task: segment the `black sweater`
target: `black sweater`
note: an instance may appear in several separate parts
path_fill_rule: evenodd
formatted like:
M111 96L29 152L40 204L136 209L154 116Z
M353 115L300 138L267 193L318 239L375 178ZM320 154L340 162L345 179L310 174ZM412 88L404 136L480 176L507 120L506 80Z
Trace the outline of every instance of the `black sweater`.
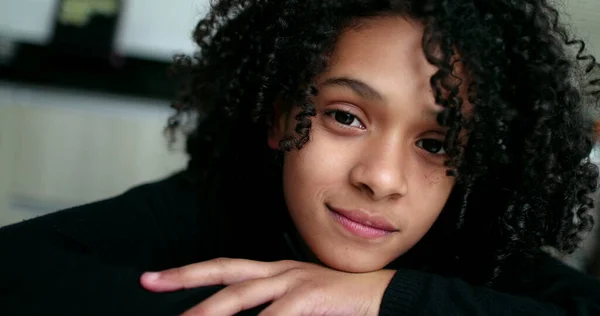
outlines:
M223 287L206 287L167 293L151 293L138 285L141 272L159 270L183 265L208 259L205 238L202 234L208 224L199 208L195 187L177 174L165 180L137 187L117 197L51 214L0 229L0 315L175 315L193 306ZM514 286L504 293L489 288L473 286L459 279L448 278L415 270L399 269L384 294L380 315L600 315L600 281L578 272L549 257L543 256L539 260L535 270L524 275L512 275ZM282 259L294 251L283 249ZM255 314L261 307L244 313Z

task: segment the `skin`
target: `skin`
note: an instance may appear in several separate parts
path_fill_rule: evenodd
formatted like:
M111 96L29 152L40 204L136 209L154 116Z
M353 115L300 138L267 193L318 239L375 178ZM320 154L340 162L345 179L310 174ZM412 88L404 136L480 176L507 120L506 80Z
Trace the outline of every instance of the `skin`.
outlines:
M342 34L334 52L331 67L316 80L319 93L314 100L318 115L312 121L311 138L303 149L286 153L284 160L283 175L284 194L292 218L302 238L319 261L333 269L349 272L367 272L381 269L414 246L433 225L447 200L454 183L454 178L446 176L445 157L442 145L446 131L436 123L436 115L442 108L435 104L429 81L437 69L425 60L422 45L423 27L416 22L400 17L383 17L366 21L359 29L350 29ZM333 218L327 206L350 210L360 210L387 219L398 231L376 239L366 239L350 233ZM296 109L281 115L269 138L269 145L274 149L285 135L291 135L296 124Z
M400 256L420 240L437 219L454 185L454 178L446 176L445 157L442 146L446 131L436 123L436 115L441 109L434 101L429 82L436 69L426 61L421 44L423 29L418 23L398 17L387 17L368 20L358 29L347 30L339 39L330 68L316 80L319 93L314 99L318 114L313 119L310 140L302 150L285 153L283 170L284 195L292 218L307 247L321 264L292 261L262 262L240 259L220 258L154 273L145 273L139 282L147 289L158 293L196 287L223 284L225 288L187 311L184 315L231 315L268 302L272 303L259 315L378 315L383 295L395 271L382 268ZM327 205L350 210L360 210L386 219L397 231L375 239L367 239L351 233L332 217ZM286 135L292 135L296 122L297 108L277 116L267 142L275 150Z

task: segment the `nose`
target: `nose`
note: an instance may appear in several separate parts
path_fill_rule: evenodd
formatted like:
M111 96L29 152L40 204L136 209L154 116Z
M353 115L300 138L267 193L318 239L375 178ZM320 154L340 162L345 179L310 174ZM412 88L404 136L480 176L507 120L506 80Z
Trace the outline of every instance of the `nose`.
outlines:
M408 192L408 184L405 172L409 169L407 152L403 145L397 145L390 141L385 142L383 141L364 150L357 162L353 167L350 173L350 180L353 186L357 188L374 200L391 199L396 199L406 195Z

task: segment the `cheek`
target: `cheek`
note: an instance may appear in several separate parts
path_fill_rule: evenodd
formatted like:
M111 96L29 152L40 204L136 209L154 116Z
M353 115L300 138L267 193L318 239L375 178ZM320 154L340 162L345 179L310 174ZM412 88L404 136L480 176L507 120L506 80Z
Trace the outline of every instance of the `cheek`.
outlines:
M426 188L423 190L427 190L432 197L431 203L434 203L443 206L448 198L455 184L455 178L447 175L447 168L443 167L438 167L433 171L429 173L424 177Z
M410 215L410 223L413 228L423 234L431 227L440 214L446 203L455 183L455 178L446 175L446 168L441 167L433 170L429 170L414 177L411 200L414 208L420 210L419 212L412 212Z
M344 172L351 155L350 153L333 140L328 138L317 128L312 128L310 141L300 150L294 150L285 154L283 171L284 183L284 191L288 200L293 203L297 199L310 199L318 201L323 200L324 196L328 190L338 186L343 182L346 177L347 172Z

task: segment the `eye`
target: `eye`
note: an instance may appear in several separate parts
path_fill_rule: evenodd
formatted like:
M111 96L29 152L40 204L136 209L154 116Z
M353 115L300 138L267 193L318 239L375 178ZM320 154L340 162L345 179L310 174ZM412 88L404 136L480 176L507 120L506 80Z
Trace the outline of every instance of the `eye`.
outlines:
M446 153L443 142L439 140L435 139L422 139L418 141L417 141L416 145L421 148L433 154L438 155L445 155Z
M334 119L339 123L346 126L360 128L364 128L364 126L360 120L354 115L349 112L341 110L335 110L325 113Z

